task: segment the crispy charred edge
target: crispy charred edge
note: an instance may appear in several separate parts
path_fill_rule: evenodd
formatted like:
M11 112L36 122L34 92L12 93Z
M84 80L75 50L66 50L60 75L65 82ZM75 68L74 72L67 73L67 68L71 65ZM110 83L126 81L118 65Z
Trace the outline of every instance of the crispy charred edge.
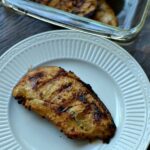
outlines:
M18 102L18 104L22 104L24 107L30 111L32 110L30 109L32 109L30 105L28 106L26 106L26 100L27 102L26 98L25 98L22 96L16 96L15 98Z
M100 99L96 93L95 93L90 84L88 84L84 82L71 71L68 72L70 73L74 76L77 81L81 83L81 84L87 88L88 92L89 93L93 96L98 103L98 104L102 106L105 111L106 109L106 113L110 116L111 116L111 120L112 118L112 117L110 113L104 104ZM82 93L81 91L81 95L80 94L80 92L78 96L80 96L82 97L80 97L82 102L83 98L82 95L83 97L85 93L86 96L87 92ZM68 77L73 78L72 76L68 75Z
M109 125L110 132L113 133L109 135L111 136L106 139L103 139L104 144L105 143L109 143L110 139L115 135L116 127L115 123L114 122L110 113L104 104L100 99L98 96L93 90L90 84L88 84L84 82L79 78L77 80L87 88L89 93L93 96L100 106L102 106L105 111L105 112L106 114L102 114L101 113L99 110L97 105L93 103L91 104L94 105L95 109L94 116L95 121L99 120L101 117L106 117L106 115L107 114L108 115L111 120L112 124ZM71 72L71 73L75 74L72 72Z
M114 136L116 132L114 131L116 131L116 127L115 124L110 124L109 127L109 129L108 129L111 134L108 135L110 136L106 136L108 137L103 139L103 143L107 143L108 144L113 136Z
M79 79L78 81L84 85L88 90L88 91L95 99L99 104L100 105L104 108L103 109L107 110L106 111L106 113L110 115L109 111L108 110L104 104L100 99L98 96L93 90L90 84L88 84ZM97 107L97 106L96 105L96 107ZM112 117L111 116L111 118L112 118Z
M95 141L95 139L103 140L102 141L103 143L108 144L109 144L111 137L109 138L102 139L98 137L98 136L93 138L92 136L91 138L88 136L80 134L82 135L77 134L79 133L73 133L75 134L67 135L66 135L69 139L74 140L86 140L90 142L88 143L93 143L91 142ZM63 132L62 129L61 132Z
M24 105L26 101L26 100L27 99L22 96L15 96L15 98L18 102L18 104L20 104Z
M76 80L82 84L82 85L86 87L88 91L95 99L99 104L100 106L102 103L102 107L108 112L106 113L110 115L110 114L108 110L104 104L100 99L96 93L95 93L90 84L88 84L82 81L80 78L76 77ZM72 74L75 76L77 76L71 71L68 72ZM69 77L71 77L70 75ZM100 102L101 102L101 103L100 104ZM112 118L112 117L111 116L111 118Z

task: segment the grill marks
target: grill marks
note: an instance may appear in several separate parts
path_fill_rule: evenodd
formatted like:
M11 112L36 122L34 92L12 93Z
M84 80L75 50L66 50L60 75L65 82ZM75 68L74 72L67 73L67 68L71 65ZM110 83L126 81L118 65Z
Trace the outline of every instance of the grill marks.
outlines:
M88 84L79 79L78 81L82 84L87 88L87 93L91 94L96 102L96 104L92 103L93 109L97 110L95 113L95 120L99 120L101 115L102 118L106 118L107 114L110 118L111 116L109 112L103 102L99 100L99 98L97 94L95 93L90 84ZM101 107L102 108L97 107L99 104ZM97 111L101 110L101 112L100 113ZM101 113L103 114L100 114Z
M57 84L59 83L55 83L57 82L61 79L61 80L65 80L64 76L68 76L67 72L60 68L60 70L51 78L47 80L40 80L43 76L40 74L36 74L29 79L30 81L31 82L35 81L33 90L40 91L41 88L45 88L45 90L47 86L51 84L56 84L54 85L58 87L50 94L49 93L49 98L47 100L43 100L44 101L44 105L51 108L52 109L58 114L65 112L69 109L68 103L69 104L73 99L73 97L69 97L70 100L69 101L63 98L63 94L66 92L69 92L71 90L73 82L62 82L62 84L58 85ZM58 103L57 105L58 102L53 103L54 99L56 99L56 101L61 101L59 102L64 104L61 107ZM43 93L39 93L41 99L44 97ZM71 76L70 78L72 78ZM32 84L34 83L30 83ZM46 77L46 74L45 75Z
M59 106L57 109L57 113L60 113L68 111L67 110L67 108L62 107L64 106Z
M68 75L66 76L65 77L63 73L60 77L54 80L52 78L51 82L52 80L54 81L49 84L55 84L56 86L56 87L55 91L50 94L47 100L45 100L45 105L46 105L52 108L56 113L60 115L61 114L68 111L68 110L76 105L71 106L73 102L77 101L81 102L80 105L83 104L83 105L89 102L86 99L86 94L85 90L79 89L74 89L75 85L76 87L75 81L77 80L73 79L73 77ZM70 78L70 81L65 83L66 77ZM59 84L58 80L62 80L62 84ZM46 83L45 86L47 86ZM66 96L67 93L67 98ZM44 86L43 88L45 88Z
M56 111L57 114L60 114L68 111L71 107L71 106L66 107L68 106L59 106Z
M85 92L80 91L74 94L74 98L80 101L85 104L87 103L86 94Z
M55 80L58 80L59 77L64 76L66 75L66 71L65 71L62 69L60 69L56 74L56 75L49 79L42 81L44 82L39 83L39 85L37 85L37 87L38 89L46 85L51 83Z
M69 100L64 99L63 95L65 92L69 92L70 88L71 90L72 84L73 83L67 83L63 85L59 85L61 86L57 88L59 89L57 89L49 95L47 100L45 100L47 103L50 102L54 103L58 105L61 103L65 104L64 105L69 102L67 101Z
M70 91L74 83L72 82L74 81L67 83L63 84L58 86L58 90L57 88L53 93L51 93L49 99L44 101L44 105L46 105L52 108L53 108L54 105L55 111L58 115L59 114L66 112L67 112L67 110L71 108L69 105L71 102L72 101L77 100L83 103L84 104L86 104L85 109L83 113L83 114L87 112L92 110L93 112L93 117L95 121L98 121L104 117L104 115L100 112L98 107L93 103L92 104L92 105L88 102L86 97L88 92L90 91L91 94L97 99L98 97L94 92L92 88L89 84L84 83L84 82L77 78L76 80L78 81L86 87L88 91L81 90L77 91L75 89L75 93L71 93L73 94L69 97L67 98L70 100L63 99L63 94ZM34 90L38 90L43 87L48 85L49 84L55 84L56 82L56 81L60 80L60 77L63 81L63 77L67 77L66 76L72 79L75 79L71 76L69 76L67 72L62 69L60 69L57 74L48 80L40 81L41 78L44 77L44 73L40 72L36 73L35 75L29 78L30 81L33 86L32 86ZM58 104L54 103L52 103L53 99L56 99L54 98L59 98L57 99L61 101L59 102L64 104L60 106ZM74 75L71 71L70 73L73 75ZM61 94L61 96L57 96L60 94Z
M96 121L99 121L102 117L102 113L100 112L98 106L97 108L96 104L92 103L94 104L91 105L93 108L94 115L93 113L94 117L95 122Z
M66 73L67 72L62 69L60 69L56 74L56 75L50 78L48 78L43 80L41 79L45 77L49 75L48 74L44 72L38 72L34 74L28 78L31 83L32 87L32 89L37 90L42 87L45 86L45 85L50 83L51 82L52 82L61 76L64 76Z
M60 93L64 91L69 91L71 89L72 85L72 83L66 83L66 84L59 86L61 87L57 89L53 94L55 94L56 92L56 94Z
M44 73L42 72L38 72L33 75L34 76L29 77L29 81L31 82L31 85L33 89L37 89L36 88L39 83L38 84L38 80L44 76Z
M22 79L18 85L14 88L13 95L17 100L18 98L18 103L22 104L30 110L34 111L52 122L57 126L68 136L72 138L88 139L92 139L99 138L103 140L110 139L114 134L116 129L110 114L105 106L99 99L92 89L90 85L85 83L78 77L72 72L67 72L63 69L58 67L43 67L43 68L31 71ZM29 93L32 96L29 100ZM26 89L26 92L23 91ZM106 132L106 134L103 133Z
M44 100L44 105L45 105L52 108L52 109L55 108L55 112L60 115L61 114L65 112L71 108L72 107L68 105L74 100L77 100L81 102L86 105L84 110L83 115L92 110L93 112L93 117L96 122L103 118L106 118L107 116L100 112L98 107L93 103L91 104L88 102L86 97L88 92L90 92L96 100L98 97L95 93L90 85L91 84L87 84L80 80L81 79L76 78L77 82L78 81L86 87L88 91L81 90L77 91L74 93L69 97L67 98L70 100L63 99L63 94L70 91L74 83L73 82L73 81L71 82L59 85L58 84L58 89L57 89L52 93L51 93L49 98L47 99L49 100ZM48 85L49 84L55 84L56 82L56 81L60 80L60 77L63 81L63 77L67 77L66 76L72 79L74 79L74 73L70 71L70 76L64 69L60 68L60 70L51 78L47 80L42 80L43 77L47 75L43 72L38 72L33 75L34 76L29 77L29 81L31 82L32 87L34 90L38 90L43 87ZM59 106L59 105L55 103L51 103L54 98L58 98L63 105ZM17 102L19 103L23 103L23 98L19 98L21 99ZM61 96L57 96L60 94L61 94ZM41 92L40 94L42 94Z
M75 76L73 72L69 71L69 75L64 69L60 68L60 70L52 77L48 79L44 80L41 79L45 77L48 75L44 72L38 72L29 77L29 81L31 82L32 88L34 90L39 91L40 89L45 87L50 84L56 84L57 81L61 79L62 81L65 77L69 77L71 79L76 80L86 87L88 89L86 90L80 90L79 88L78 92L76 89L68 98L68 100L63 98L64 93L66 92L70 93L69 92L72 88L72 86L75 86L73 81L67 82L63 82L63 84L59 85L57 85L58 87L54 92L50 94L49 98L46 100L44 100L44 105L50 107L55 110L56 113L59 114L66 112L72 107L68 105L71 103L71 102L76 100L82 102L85 107L83 114L90 111L93 111L93 118L97 123L100 119L104 118L106 119L107 117L108 116L99 111L99 108L93 103L89 103L86 97L89 92L97 101L99 103L98 97L95 93L90 85L85 83L78 78L75 79L74 76ZM18 103L21 104L25 103L24 102L24 100L21 96L21 98L16 98L19 99ZM55 99L58 99L62 105L56 104L58 103L53 103L54 98ZM41 99L43 96L43 95L41 92L40 95ZM105 106L103 104L103 106L105 110ZM62 96L57 96L60 95Z

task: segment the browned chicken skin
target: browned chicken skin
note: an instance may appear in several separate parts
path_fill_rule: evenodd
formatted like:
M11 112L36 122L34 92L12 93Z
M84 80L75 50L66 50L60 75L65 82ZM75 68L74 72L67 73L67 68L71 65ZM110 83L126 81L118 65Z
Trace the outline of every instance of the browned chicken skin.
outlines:
M118 26L118 22L114 12L113 10L106 1L107 0L33 0L31 1L35 1L39 3L44 4L48 6L52 7L65 11L82 16L84 16L95 20L98 21L114 26Z
M97 0L44 0L46 1L42 0L32 0L38 2L42 4L44 4L48 6L52 7L68 12L79 15L80 16L89 16L96 10L97 4Z
M98 4L97 9L93 17L93 19L99 21L113 26L117 26L118 24L118 22L114 12L112 8L107 4L106 0L98 0Z
M59 67L51 66L49 67L41 67L34 70L28 72L19 82L13 89L13 96L19 101L17 102L23 104L27 108L37 113L43 117L54 123L61 131L70 138L75 139L87 139L89 140L100 139L104 142L108 142L115 135L116 127L111 116L111 115L105 106L92 89L90 85L87 84L80 80L74 73L66 71Z

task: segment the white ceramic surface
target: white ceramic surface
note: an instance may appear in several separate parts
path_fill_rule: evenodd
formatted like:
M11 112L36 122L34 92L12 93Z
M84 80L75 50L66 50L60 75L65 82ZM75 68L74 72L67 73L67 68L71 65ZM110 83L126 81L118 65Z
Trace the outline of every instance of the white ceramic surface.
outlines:
M17 44L8 50L0 59L0 150L52 150L50 149L59 150L128 150L141 150L145 149L149 142L150 136L150 126L149 128L150 121L149 114L150 116L149 108L150 104L149 87L149 81L139 65L136 62L129 54L120 47L113 43L105 39L73 31L55 31L53 32L47 32L33 36ZM110 111L117 127L117 131L116 134L109 144L103 144L98 140L94 142L90 143L86 141L81 141L71 140L67 138L52 124L33 113L26 110L13 99L11 93L13 88L20 78L32 67L42 66L43 65L56 65L72 71L80 77L84 81L90 84L101 99Z

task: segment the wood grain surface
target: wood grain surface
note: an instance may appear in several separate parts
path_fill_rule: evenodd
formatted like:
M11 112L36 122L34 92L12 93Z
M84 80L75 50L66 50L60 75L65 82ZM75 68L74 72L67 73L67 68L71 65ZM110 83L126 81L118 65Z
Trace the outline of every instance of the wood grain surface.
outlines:
M14 11L7 8L4 8L1 4L0 7L0 55L6 51L9 48L18 42L30 36L41 32L57 29L59 29L59 28L50 24L41 22L41 21L19 14L15 13Z

